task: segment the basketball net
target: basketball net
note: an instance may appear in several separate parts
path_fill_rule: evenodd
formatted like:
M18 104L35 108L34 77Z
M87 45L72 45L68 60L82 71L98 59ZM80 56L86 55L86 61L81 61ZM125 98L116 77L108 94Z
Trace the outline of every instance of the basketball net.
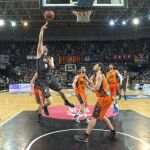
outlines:
M92 11L90 10L74 10L72 11L75 16L76 14L77 19L76 22L86 23L90 22L90 17L92 13Z

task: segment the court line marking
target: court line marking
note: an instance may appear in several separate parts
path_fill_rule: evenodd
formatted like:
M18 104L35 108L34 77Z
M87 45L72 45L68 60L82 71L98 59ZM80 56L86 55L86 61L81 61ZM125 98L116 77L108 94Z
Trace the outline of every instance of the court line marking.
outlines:
M29 143L29 144L26 149L26 150L30 150L30 149L35 142L44 137L48 135L51 135L57 133L65 132L70 131L74 131L85 130L87 129L68 129L64 130L61 130L55 131L45 134L42 135L38 137ZM119 134L127 136L140 142L144 145L146 145L144 146L150 149L150 145L144 141L138 138L128 134L120 132L116 132ZM111 132L109 130L97 129L93 129L93 131L98 131L107 132Z
M150 117L145 115L145 114L133 109L132 110L141 115L143 115L143 116L148 118L149 120L150 118Z
M0 127L2 126L14 118L18 115L24 111L21 111L17 113L2 123L1 122Z

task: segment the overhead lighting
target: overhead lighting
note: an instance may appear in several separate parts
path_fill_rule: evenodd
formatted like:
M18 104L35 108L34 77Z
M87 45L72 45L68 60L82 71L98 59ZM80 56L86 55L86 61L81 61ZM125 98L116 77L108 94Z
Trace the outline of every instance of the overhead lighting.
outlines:
M5 20L0 20L0 26L3 26L5 24L4 21Z
M26 21L24 21L23 24L25 27L28 26L28 22Z
M12 28L13 27L17 26L16 25L16 22L15 21L11 21Z
M110 20L109 24L111 25L109 26L114 26L115 24L114 20Z
M134 25L138 25L140 21L139 22L139 18L133 18L132 22L133 22Z
M122 21L122 25L126 25L127 22L124 20Z

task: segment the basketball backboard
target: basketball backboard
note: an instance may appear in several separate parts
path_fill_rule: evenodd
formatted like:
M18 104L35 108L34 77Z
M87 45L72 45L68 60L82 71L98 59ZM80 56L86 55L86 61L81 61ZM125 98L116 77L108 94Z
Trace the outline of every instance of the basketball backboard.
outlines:
M40 0L40 4L41 8L76 8L77 6L78 0ZM125 0L94 0L93 8L104 7L124 7L125 5Z

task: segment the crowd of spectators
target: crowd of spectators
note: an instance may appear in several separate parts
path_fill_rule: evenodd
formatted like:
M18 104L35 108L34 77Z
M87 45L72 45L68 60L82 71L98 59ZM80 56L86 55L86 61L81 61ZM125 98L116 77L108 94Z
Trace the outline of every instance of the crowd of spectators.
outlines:
M104 62L110 61L121 62L125 62L123 61L138 63L148 62L150 59L150 47L149 42L150 44L150 39L138 39L140 40L135 40L115 41L96 41L90 42L92 41L81 42L77 41L71 42L57 42L59 41L53 42L47 42L45 43L47 46L49 50L49 54L56 57L68 55L77 56L75 55L84 56L90 56L92 61L93 60L100 60ZM25 57L28 55L36 55L36 49L37 43L35 42L15 42L1 41L0 44L0 55L10 55L18 57Z
M66 82L70 82L74 75L78 73L76 72L69 73L65 71L65 64L73 63L73 60L66 60L60 62L60 56L77 56L80 58L78 62L76 62L77 69L84 65L87 69L87 75L89 76L93 73L91 67L96 62L103 62L107 67L109 63L113 63L122 72L123 68L127 68L131 71L129 73L131 77L132 83L134 84L138 82L150 83L150 70L141 72L135 72L129 67L135 65L136 67L140 67L147 64L148 66L150 59L150 39L140 39L136 40L112 41L83 41L81 42L77 41L71 42L67 41L63 42L45 42L49 50L49 55L53 56L55 60L56 70L53 71L57 77L65 87ZM35 72L35 60L27 60L27 56L36 56L36 50L37 42L20 42L4 41L0 41L0 55L9 55L9 58L11 66L9 80L10 78L10 83L28 83L32 77ZM1 83L1 77L0 80Z

